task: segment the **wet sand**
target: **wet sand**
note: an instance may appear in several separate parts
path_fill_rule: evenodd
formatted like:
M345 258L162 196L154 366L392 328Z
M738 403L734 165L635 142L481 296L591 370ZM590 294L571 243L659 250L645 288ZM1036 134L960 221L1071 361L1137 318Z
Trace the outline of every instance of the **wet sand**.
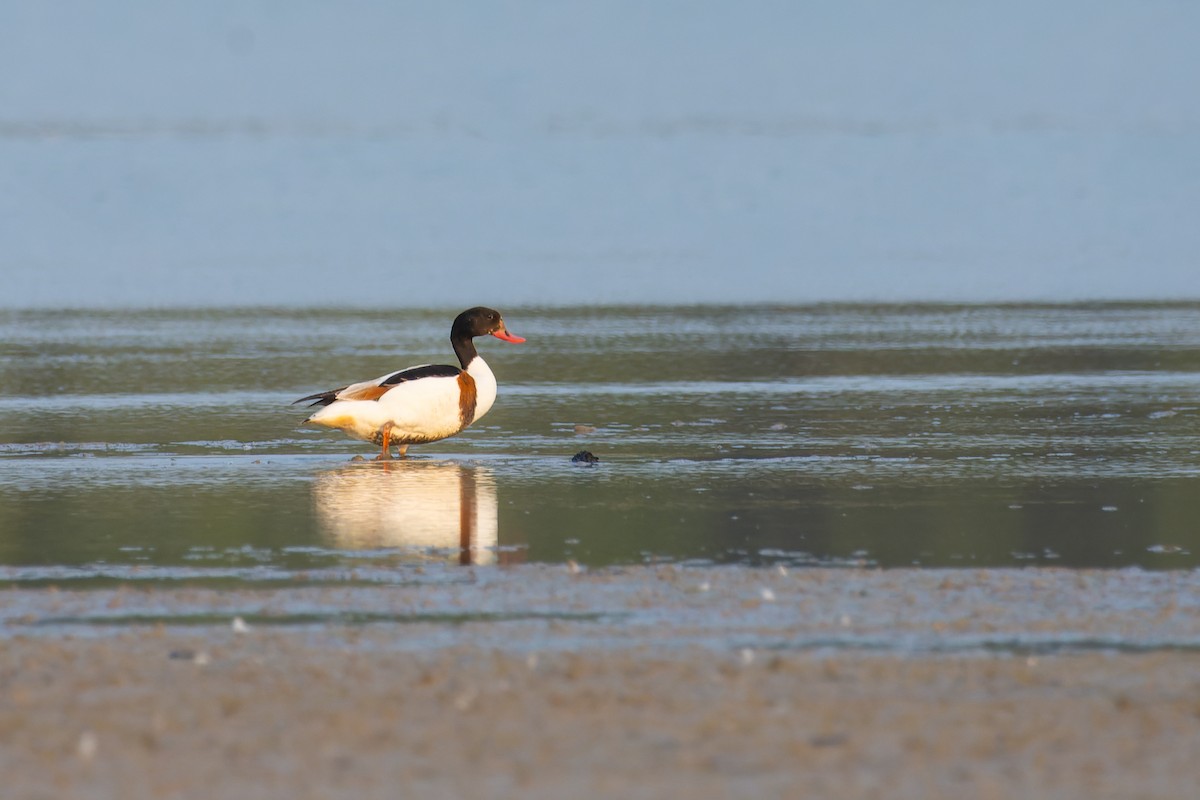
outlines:
M564 566L431 571L412 584L217 590L206 588L0 591L4 616L0 657L0 764L6 798L377 797L609 796L630 797L1190 797L1200 776L1194 748L1200 728L1200 618L1196 574L1046 570L777 570L653 567L574 574ZM222 614L247 613L240 633Z

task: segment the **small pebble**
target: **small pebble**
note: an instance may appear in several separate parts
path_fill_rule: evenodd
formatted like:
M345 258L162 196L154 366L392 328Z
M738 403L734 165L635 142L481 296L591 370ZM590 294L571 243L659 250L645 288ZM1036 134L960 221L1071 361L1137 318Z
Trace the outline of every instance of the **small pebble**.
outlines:
M810 739L810 745L814 747L834 747L841 746L847 743L848 737L843 734L828 734L815 736Z
M77 747L77 751L80 758L86 762L90 762L95 758L98 748L98 738L94 732L90 731L86 731L81 734Z
M453 703L456 709L460 711L467 711L473 706L478 694L476 690L472 689L467 689L460 694L454 699Z
M204 651L197 651L185 648L171 651L168 657L172 660L178 660L189 661L202 666L210 663L210 656Z

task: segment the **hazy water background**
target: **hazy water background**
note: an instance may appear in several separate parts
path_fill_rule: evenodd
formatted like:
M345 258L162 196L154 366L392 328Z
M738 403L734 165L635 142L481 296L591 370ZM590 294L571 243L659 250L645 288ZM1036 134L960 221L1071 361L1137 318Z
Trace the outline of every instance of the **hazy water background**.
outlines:
M1018 566L1022 565L1194 567L1200 559L1200 305L1183 303L1056 306L768 306L512 309L505 317L528 344L480 343L502 384L497 407L461 437L411 450L419 457L391 465L349 461L374 449L331 432L297 428L305 412L288 404L302 394L413 363L446 360L448 311L230 310L138 312L4 312L0 317L0 409L6 423L0 450L0 578L18 581L110 578L303 579L306 571L438 562L736 563ZM600 465L581 468L568 459L581 448L600 456Z
M1196 299L1200 204L1200 51L1195 46L1200 6L1185 2L940 3L661 2L438 4L376 2L0 3L0 307L293 305L436 306L620 303L1134 299Z

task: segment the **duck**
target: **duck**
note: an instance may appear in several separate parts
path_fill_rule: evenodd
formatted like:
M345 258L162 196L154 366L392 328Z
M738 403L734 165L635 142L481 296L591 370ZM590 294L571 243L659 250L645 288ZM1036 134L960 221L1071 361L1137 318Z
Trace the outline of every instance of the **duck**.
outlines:
M525 339L509 333L500 312L482 305L462 311L455 319L451 328L450 341L461 366L427 364L409 367L372 379L302 397L292 404L310 402L310 407L322 407L300 423L338 429L353 438L374 443L382 448L377 460L390 460L390 448L395 444L402 459L410 445L434 442L456 435L486 414L495 402L498 381L476 349L474 339L488 334L509 343L523 343Z

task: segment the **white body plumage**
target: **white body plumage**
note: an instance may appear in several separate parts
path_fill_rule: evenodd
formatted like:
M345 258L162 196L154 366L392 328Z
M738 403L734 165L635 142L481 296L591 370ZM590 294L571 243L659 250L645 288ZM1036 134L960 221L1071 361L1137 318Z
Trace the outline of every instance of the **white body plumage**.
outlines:
M374 380L351 385L340 391L336 400L310 416L305 422L341 430L353 438L379 443L381 430L390 423L392 442L408 444L432 442L455 435L489 411L496 398L497 384L493 373L482 357L476 356L464 371L474 384L474 410L464 421L463 408L464 382L461 377L441 376L424 377L398 383L375 399L353 399L384 383L399 373L390 373Z

